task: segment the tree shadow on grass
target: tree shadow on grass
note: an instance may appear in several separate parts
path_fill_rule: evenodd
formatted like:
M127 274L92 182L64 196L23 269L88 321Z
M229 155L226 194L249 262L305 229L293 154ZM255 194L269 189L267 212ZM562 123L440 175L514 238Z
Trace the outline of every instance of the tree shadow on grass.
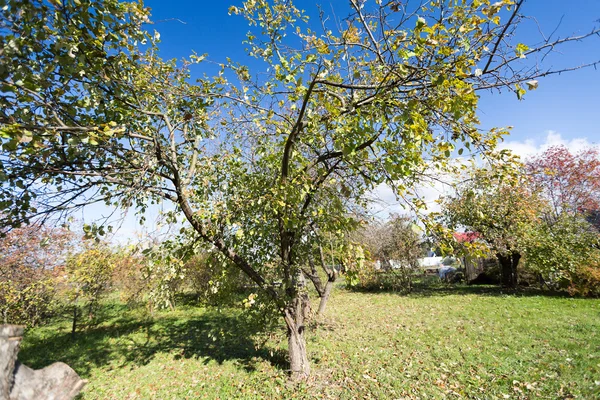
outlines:
M253 371L261 361L266 361L280 369L287 368L285 353L280 350L256 349L255 344L246 334L247 328L239 317L216 312L207 312L202 315L187 319L165 314L156 319L146 318L125 315L100 325L78 332L76 339L72 339L70 333L65 331L59 332L53 331L51 335L25 335L19 358L23 363L33 368L42 368L58 360L67 363L84 378L89 376L92 369L98 367L131 368L148 364L160 353L169 353L176 359L200 359L205 365L214 360L220 364L229 360L236 360L246 371Z

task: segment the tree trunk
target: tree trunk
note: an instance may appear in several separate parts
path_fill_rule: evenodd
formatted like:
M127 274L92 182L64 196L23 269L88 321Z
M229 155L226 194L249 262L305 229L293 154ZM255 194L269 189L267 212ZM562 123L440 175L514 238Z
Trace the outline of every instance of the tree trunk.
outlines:
M334 282L336 282L337 274L334 268L329 269L325 264L325 263L322 251L319 247L321 258L321 265L326 274L328 279L325 285L324 285L317 272L315 264L313 260L309 259L310 270L303 269L303 274L311 280L320 298L320 302L317 314L317 316L323 315L325 311L327 303L333 289Z
M308 315L309 307L310 309L308 294L298 291L298 295L293 299L292 303L284 312L284 318L287 326L288 342L288 348L290 363L291 378L296 381L306 379L310 374L310 364L307 353L305 334L305 320Z
M517 268L521 255L516 252L512 252L507 255L501 254L497 254L497 257L500 263L501 268L502 286L510 288L515 288L517 285Z
M324 254L320 244L318 248L319 252L321 266L327 276L328 280L322 292L320 292L320 301L319 308L317 314L318 316L322 316L324 314L327 303L331 293L333 289L333 285L337 278L337 272L334 265L333 246L331 249L331 266L329 269L326 264ZM314 271L314 264L313 269Z
M310 279L314 286L319 296L322 297L325 291L325 287L322 282L318 274L313 260L309 258L309 264L311 268L310 270L304 269L302 271L306 277Z
M288 344L288 350L290 358L290 375L292 379L297 381L306 379L310 374L310 364L306 350L305 325L310 309L310 301L306 292L306 286L304 276L299 270L288 289L291 300L285 308L283 314L284 319L287 326Z
M94 317L94 302L95 301L91 300L88 306L88 319L91 321ZM95 298L98 295L94 295Z
M312 271L303 270L304 275L311 280L320 299L320 302L317 314L319 316L323 315L326 308L326 305L333 289L334 283L337 277L335 271L331 272L326 269L325 270L328 276L328 280L324 286L315 268L313 263L311 261L312 267Z
M510 261L508 257L501 254L497 254L497 257L500 264L501 274L501 280L502 286L509 286L510 284L510 280L511 268Z
M318 316L322 316L324 313L326 308L327 302L330 296L331 292L333 288L334 280L329 279L325 286L325 288L320 298L320 302L317 314Z
M71 335L71 339L74 340L76 335L76 330L78 314L78 307L75 305L73 309L73 317Z
M521 256L519 253L513 252L512 255L511 259L512 263L512 287L517 287L518 283L518 280L517 267L520 260Z

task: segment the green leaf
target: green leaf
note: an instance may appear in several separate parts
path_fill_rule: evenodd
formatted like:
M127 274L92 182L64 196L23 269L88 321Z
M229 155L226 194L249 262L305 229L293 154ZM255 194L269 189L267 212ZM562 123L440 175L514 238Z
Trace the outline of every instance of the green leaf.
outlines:
M516 45L515 51L516 53L519 58L526 58L525 52L526 53L529 49L529 47L527 45L520 43Z
M519 100L522 100L525 94L526 94L526 90L522 88L519 84L516 84L515 87L515 92Z

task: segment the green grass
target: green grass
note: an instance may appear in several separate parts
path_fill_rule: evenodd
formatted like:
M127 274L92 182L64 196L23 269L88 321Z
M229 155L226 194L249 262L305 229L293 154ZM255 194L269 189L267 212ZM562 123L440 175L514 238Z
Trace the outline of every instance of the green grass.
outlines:
M118 302L107 304L104 310L105 322L80 334L75 341L70 340L68 321L27 331L19 358L26 364L38 369L54 361L65 361L88 381L82 399L308 398L337 398L418 399L458 398L489 399L500 398L531 399L600 398L600 300L579 299L531 294L505 295L500 289L459 287L419 290L408 297L389 293L354 293L339 289L333 294L325 319L311 327L308 341L313 373L308 382L296 386L286 381L285 342L280 332L259 351L246 337L243 318L236 309L220 310L186 306L150 317L141 310L130 310Z

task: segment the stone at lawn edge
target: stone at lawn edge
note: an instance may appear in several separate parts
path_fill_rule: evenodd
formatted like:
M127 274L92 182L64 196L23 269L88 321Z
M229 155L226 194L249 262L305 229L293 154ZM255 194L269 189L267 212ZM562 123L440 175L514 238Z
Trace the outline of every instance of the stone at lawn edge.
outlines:
M0 400L71 400L79 393L86 382L80 378L74 370L64 363L58 362L39 370L34 370L20 363L17 359L19 345L23 335L23 327L14 325L0 325Z

